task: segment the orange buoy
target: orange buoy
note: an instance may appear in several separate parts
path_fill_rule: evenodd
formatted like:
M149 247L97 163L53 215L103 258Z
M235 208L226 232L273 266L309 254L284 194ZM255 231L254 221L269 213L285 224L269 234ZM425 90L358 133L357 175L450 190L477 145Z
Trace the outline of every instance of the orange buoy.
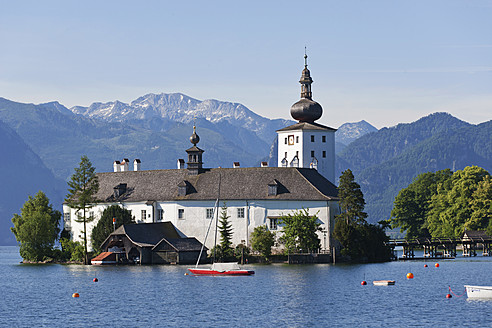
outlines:
M98 282L98 280L99 279L95 278L94 277L93 282Z
M426 264L424 264L424 267L428 267L428 265Z
M361 282L361 285L367 285L367 282L365 280Z
M446 298L449 298L447 299L452 298L452 295L448 293L446 296Z
M406 277L408 278L406 279L413 279L414 277L413 273L407 273Z
M439 263L436 263L435 266L436 268L439 267Z
M79 293L73 293L72 297L74 298L78 298L79 297Z

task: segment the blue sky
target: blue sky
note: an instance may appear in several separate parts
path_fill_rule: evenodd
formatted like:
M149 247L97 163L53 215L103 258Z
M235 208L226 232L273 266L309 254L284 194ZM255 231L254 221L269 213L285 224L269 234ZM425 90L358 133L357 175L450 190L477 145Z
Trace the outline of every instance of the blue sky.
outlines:
M319 122L332 127L364 119L379 128L412 121L436 111L445 111L472 124L492 120L492 1L488 0L340 1L94 1L0 1L0 96L17 102L40 103L56 100L68 107L118 100L129 102L145 94L180 92L201 100L210 98L241 103L258 114L271 118L290 118L290 106L300 98L300 87L298 83L303 65L304 46L308 47L309 65L313 79L313 98L323 106L324 113Z

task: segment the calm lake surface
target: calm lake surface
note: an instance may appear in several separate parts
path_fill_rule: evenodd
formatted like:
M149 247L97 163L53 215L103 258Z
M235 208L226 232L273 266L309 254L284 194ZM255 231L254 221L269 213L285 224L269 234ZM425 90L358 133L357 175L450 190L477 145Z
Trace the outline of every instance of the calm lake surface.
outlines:
M187 266L131 266L105 267L74 265L22 265L17 247L0 247L0 327L103 327L107 326L138 327L330 327L492 327L492 301L469 301L465 296L446 299L449 285L458 296L464 292L464 285L492 285L492 258L475 257L439 261L440 268L434 267L435 261L394 262L379 264L351 265L253 265L245 266L257 272L253 277L201 277L186 275ZM384 279L396 280L396 286L373 286L371 281ZM414 279L406 279L407 272L413 272ZM359 285L362 280L368 281L367 287ZM71 296L76 292L80 294L79 299ZM92 282L95 276L100 282Z

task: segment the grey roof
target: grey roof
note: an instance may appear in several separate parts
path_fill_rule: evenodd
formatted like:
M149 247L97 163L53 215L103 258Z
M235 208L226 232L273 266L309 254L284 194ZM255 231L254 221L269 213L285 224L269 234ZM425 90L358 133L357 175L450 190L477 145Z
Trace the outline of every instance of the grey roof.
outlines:
M466 237L473 239L482 239L480 238L486 239L490 239L491 237L492 236L488 236L486 231L466 230L465 230L462 235L462 239L466 234Z
M169 244L171 246L177 251L200 251L202 246L202 242L201 244L196 238L192 237L188 238L180 238L162 239L159 243L154 246L154 249L158 247L161 243L165 242ZM203 250L208 250L205 246Z
M162 222L158 223L130 224L123 225L110 234L109 238L114 235L125 235L134 243L138 245L143 247L148 246L153 246L157 244L164 238L172 239L176 239L180 238L180 237L174 226L171 222Z
M227 168L205 169L199 175L189 175L187 169L173 169L117 172L97 173L100 187L96 198L102 202L115 202L119 201L132 202L139 202L151 200L158 201L199 200L214 200L218 197L219 178L220 182L220 200L227 200L329 200L337 200L337 189L334 185L315 170L306 168L259 167L251 168ZM278 195L268 196L268 184L275 179L278 184ZM114 194L114 187L123 183L128 185L126 191L116 198ZM184 180L187 185L187 195L178 197L178 187Z
M280 131L301 130L323 130L332 131L336 131L338 130L330 127L329 127L316 123L303 122L299 122L293 125L277 130L277 132Z

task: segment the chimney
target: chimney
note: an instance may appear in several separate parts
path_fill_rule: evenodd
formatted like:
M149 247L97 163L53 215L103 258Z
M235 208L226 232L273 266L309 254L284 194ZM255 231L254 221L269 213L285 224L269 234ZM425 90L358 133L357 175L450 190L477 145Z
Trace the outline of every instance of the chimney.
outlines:
M124 172L128 171L129 169L129 159L125 158L124 158L121 163L121 171Z
M261 162L261 167L268 167L268 162L264 161Z
M114 160L113 165L114 172L119 172L120 170L120 163L119 161L115 161Z
M177 168L180 169L184 169L185 167L185 163L184 159L178 159L177 162Z
M238 162L233 162L233 168L239 168L240 167L240 163Z
M141 170L140 165L141 165L141 161L139 159L135 159L133 163L134 171L139 171Z

